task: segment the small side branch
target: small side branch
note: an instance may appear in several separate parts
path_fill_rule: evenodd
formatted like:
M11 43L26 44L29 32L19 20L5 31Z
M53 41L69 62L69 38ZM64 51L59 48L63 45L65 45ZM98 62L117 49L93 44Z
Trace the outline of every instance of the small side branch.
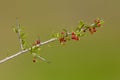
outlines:
M22 44L21 33L20 25L18 21L18 18L16 18L16 25L18 32L18 38L20 43L20 47L22 51L24 49Z

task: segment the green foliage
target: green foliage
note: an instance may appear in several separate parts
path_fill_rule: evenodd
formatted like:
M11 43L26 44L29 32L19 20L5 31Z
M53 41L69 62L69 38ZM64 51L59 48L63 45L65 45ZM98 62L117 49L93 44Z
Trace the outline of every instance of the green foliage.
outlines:
M76 30L79 30L80 31L84 26L85 25L83 21L80 21L80 22Z
M32 53L36 53L39 54L40 52L40 47L34 46L32 46L30 50L31 55Z
M16 33L18 33L18 29L13 26L13 31Z

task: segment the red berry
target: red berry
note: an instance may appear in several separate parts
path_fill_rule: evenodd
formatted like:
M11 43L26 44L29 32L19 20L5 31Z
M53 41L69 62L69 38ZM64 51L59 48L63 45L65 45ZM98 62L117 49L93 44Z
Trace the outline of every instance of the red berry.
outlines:
M100 27L101 25L102 24L98 23L97 26Z
M40 40L38 40L37 39L36 44L40 44Z
M75 40L79 40L79 37L76 37Z
M61 34L64 34L64 32L61 32Z
M96 28L93 28L93 32L96 32L97 31Z
M86 32L86 30L83 30L83 32Z
M36 62L36 59L33 59L33 62Z
M73 33L72 31L72 35L75 35L74 31Z
M89 27L89 31L92 31L91 27L90 29Z
M79 40L79 37L75 35L72 35L71 39L75 40Z
M100 23L100 20L97 20L97 23Z
M72 37L70 38L75 39L76 37L76 35L72 35Z
M92 35L93 33L93 29L91 28L89 28L89 31Z
M67 41L63 38L61 38L59 39L60 43L63 43Z
M66 42L65 38L63 41L64 42Z
M95 23L100 23L100 20L94 20Z

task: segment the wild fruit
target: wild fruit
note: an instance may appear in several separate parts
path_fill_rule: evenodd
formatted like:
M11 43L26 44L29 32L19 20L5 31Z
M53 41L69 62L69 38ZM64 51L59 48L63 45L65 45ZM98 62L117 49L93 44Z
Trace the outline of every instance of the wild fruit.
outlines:
M36 44L40 44L40 40L38 40L37 39Z
M93 28L93 32L96 32L97 31L96 28Z
M36 61L35 57L33 60L34 64Z
M101 25L102 24L98 23L97 26L100 27Z

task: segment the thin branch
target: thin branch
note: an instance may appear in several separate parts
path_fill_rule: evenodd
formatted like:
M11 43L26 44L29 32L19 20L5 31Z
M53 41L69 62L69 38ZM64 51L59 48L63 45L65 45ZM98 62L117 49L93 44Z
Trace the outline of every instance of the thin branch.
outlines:
M9 60L13 58L18 56L19 55L23 54L29 51L31 48L29 48L18 52L17 53L5 58L1 60L0 59L0 64ZM47 44L56 40L57 40L57 38L53 38L51 39L50 39L44 42L39 43L41 44L34 45L38 47L39 46L43 46L41 45ZM47 61L45 59L40 56L37 58L39 58L44 61ZM33 45L32 47L34 47Z
M1 60L0 59L0 64L9 60L17 56L25 53L31 50L31 48L26 49L24 51L24 49L21 51L17 52L17 53L5 58ZM31 47L36 47L34 46L38 47L41 46L45 44L47 44L56 40L57 40L57 38L54 38L50 39L44 42L42 42L39 44L33 46ZM40 56L37 57L43 61L47 62L49 62L45 60L47 59L45 59ZM66 34L71 35L71 33L69 32ZM20 37L19 40L21 40ZM19 27L19 26L18 25L18 27ZM22 45L21 44L21 46L22 46Z
M78 37L79 39L78 35L80 35L80 32L84 32L83 33L87 31L85 30L89 30L90 33L91 31L92 35L95 31L96 33L96 28L102 26L100 25L104 22L102 21L103 22L99 21L99 18L96 23L96 20L95 23L89 26L83 25L83 23L80 24L81 28L78 27L76 32L77 33L75 34L70 33L72 32L65 32L68 34L63 37L67 37L68 35L72 35L72 39L77 40L79 40ZM20 25L19 25L17 20L17 26L18 30L17 28L18 32L18 36L20 44L21 51L17 52L17 53L7 57L1 60L0 59L0 63L6 62L7 61L13 58L18 56L19 55L23 54L30 51L31 49L31 47L24 50L23 48L21 36L20 30L21 32L20 27ZM52 38L44 42L42 42L33 46L32 47L32 48L41 46L45 44L47 44L51 42L55 41L59 38L57 36L56 38ZM46 59L40 56L37 56L37 58L41 59L43 61L48 62ZM65 41L62 37L62 41L65 42L66 40ZM79 30L79 34L76 34L78 33L77 30L78 32ZM76 36L77 35L77 38Z
M24 49L22 43L21 35L20 31L21 33L20 25L18 21L18 18L16 18L16 26L18 30L18 38L20 43L20 47L22 51Z

